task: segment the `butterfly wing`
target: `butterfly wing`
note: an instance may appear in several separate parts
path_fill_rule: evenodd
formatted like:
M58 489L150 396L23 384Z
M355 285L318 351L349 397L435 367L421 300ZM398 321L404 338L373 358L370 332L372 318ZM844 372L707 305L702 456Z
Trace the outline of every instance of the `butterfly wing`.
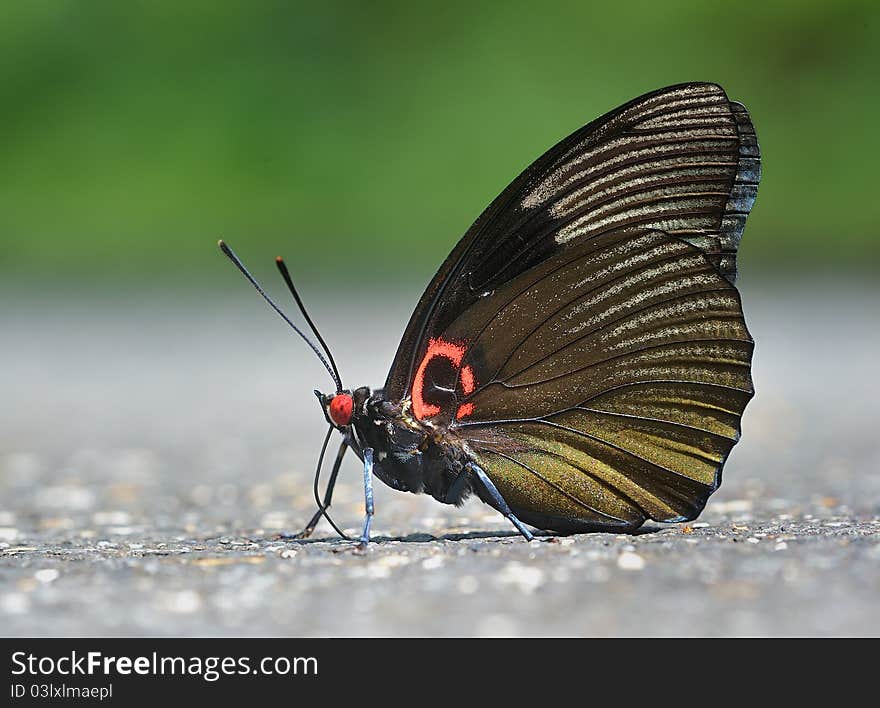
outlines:
M387 398L411 398L415 417L440 423L462 438L522 521L560 530L638 526L646 518L665 520L694 518L719 483L721 466L739 434L739 418L752 393L750 370L752 346L734 285L736 248L760 177L757 145L747 112L712 84L687 84L645 95L572 134L535 162L489 206L446 260L413 314L385 386Z

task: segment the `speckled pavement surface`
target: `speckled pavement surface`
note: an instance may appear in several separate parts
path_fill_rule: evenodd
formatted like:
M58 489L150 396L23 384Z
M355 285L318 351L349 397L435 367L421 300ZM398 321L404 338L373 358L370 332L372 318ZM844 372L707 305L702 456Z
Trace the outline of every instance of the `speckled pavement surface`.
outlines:
M880 345L877 317L880 289L865 282L834 280L776 284L742 280L748 322L757 341L755 375L758 394L745 413L744 437L725 470L725 481L699 520L686 525L652 526L636 537L601 534L522 542L494 512L475 501L457 509L377 485L375 543L365 555L356 553L323 523L309 542L276 541L279 531L297 530L311 514L311 476L324 423L310 389L330 387L321 368L240 282L221 298L152 293L139 299L27 298L4 292L0 320L4 345L0 409L0 634L5 636L88 635L498 636L580 635L880 635L880 455L877 443L877 381L873 364ZM372 295L317 301L312 310L335 348L347 384L381 383L416 293L403 296ZM333 517L352 530L362 522L358 467L344 466Z

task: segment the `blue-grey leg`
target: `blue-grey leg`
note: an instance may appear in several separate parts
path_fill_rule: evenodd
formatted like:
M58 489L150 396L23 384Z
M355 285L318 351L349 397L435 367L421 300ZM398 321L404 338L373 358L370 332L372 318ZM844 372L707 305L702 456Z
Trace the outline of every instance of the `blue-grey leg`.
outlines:
M533 535L514 514L500 493L486 473L476 464L470 462L469 467L475 474L483 487L496 503L497 507L513 524L522 535L529 541L533 540Z
M360 539L359 548L365 549L370 540L370 531L372 519L374 511L372 481L373 467L373 448L366 448L363 450L364 472L365 508L366 516L363 531Z

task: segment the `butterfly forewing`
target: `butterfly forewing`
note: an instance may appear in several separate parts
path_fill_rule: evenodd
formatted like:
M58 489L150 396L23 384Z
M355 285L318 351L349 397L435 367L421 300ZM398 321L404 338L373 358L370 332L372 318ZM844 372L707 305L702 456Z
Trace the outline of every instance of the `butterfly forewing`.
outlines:
M670 87L640 97L581 128L542 155L496 198L463 237L427 288L411 318L386 381L385 390L389 398L402 399L410 393L416 368L425 355L430 339L444 330L455 317L493 290L552 255L601 234L626 227L657 228L688 240L707 254L718 269L732 281L735 276L735 257L745 218L753 203L760 174L760 160L753 128L747 112L740 104L730 102L719 85L697 83Z

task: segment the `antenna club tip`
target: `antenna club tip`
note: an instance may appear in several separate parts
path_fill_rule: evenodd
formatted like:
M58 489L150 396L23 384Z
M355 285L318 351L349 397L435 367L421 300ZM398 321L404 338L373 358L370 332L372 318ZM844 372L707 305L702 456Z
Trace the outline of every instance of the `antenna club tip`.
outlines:
M283 263L283 259L281 255L275 257L275 262L278 263L278 264Z
M228 247L223 239L219 239L217 243L218 247L222 250L224 250Z

